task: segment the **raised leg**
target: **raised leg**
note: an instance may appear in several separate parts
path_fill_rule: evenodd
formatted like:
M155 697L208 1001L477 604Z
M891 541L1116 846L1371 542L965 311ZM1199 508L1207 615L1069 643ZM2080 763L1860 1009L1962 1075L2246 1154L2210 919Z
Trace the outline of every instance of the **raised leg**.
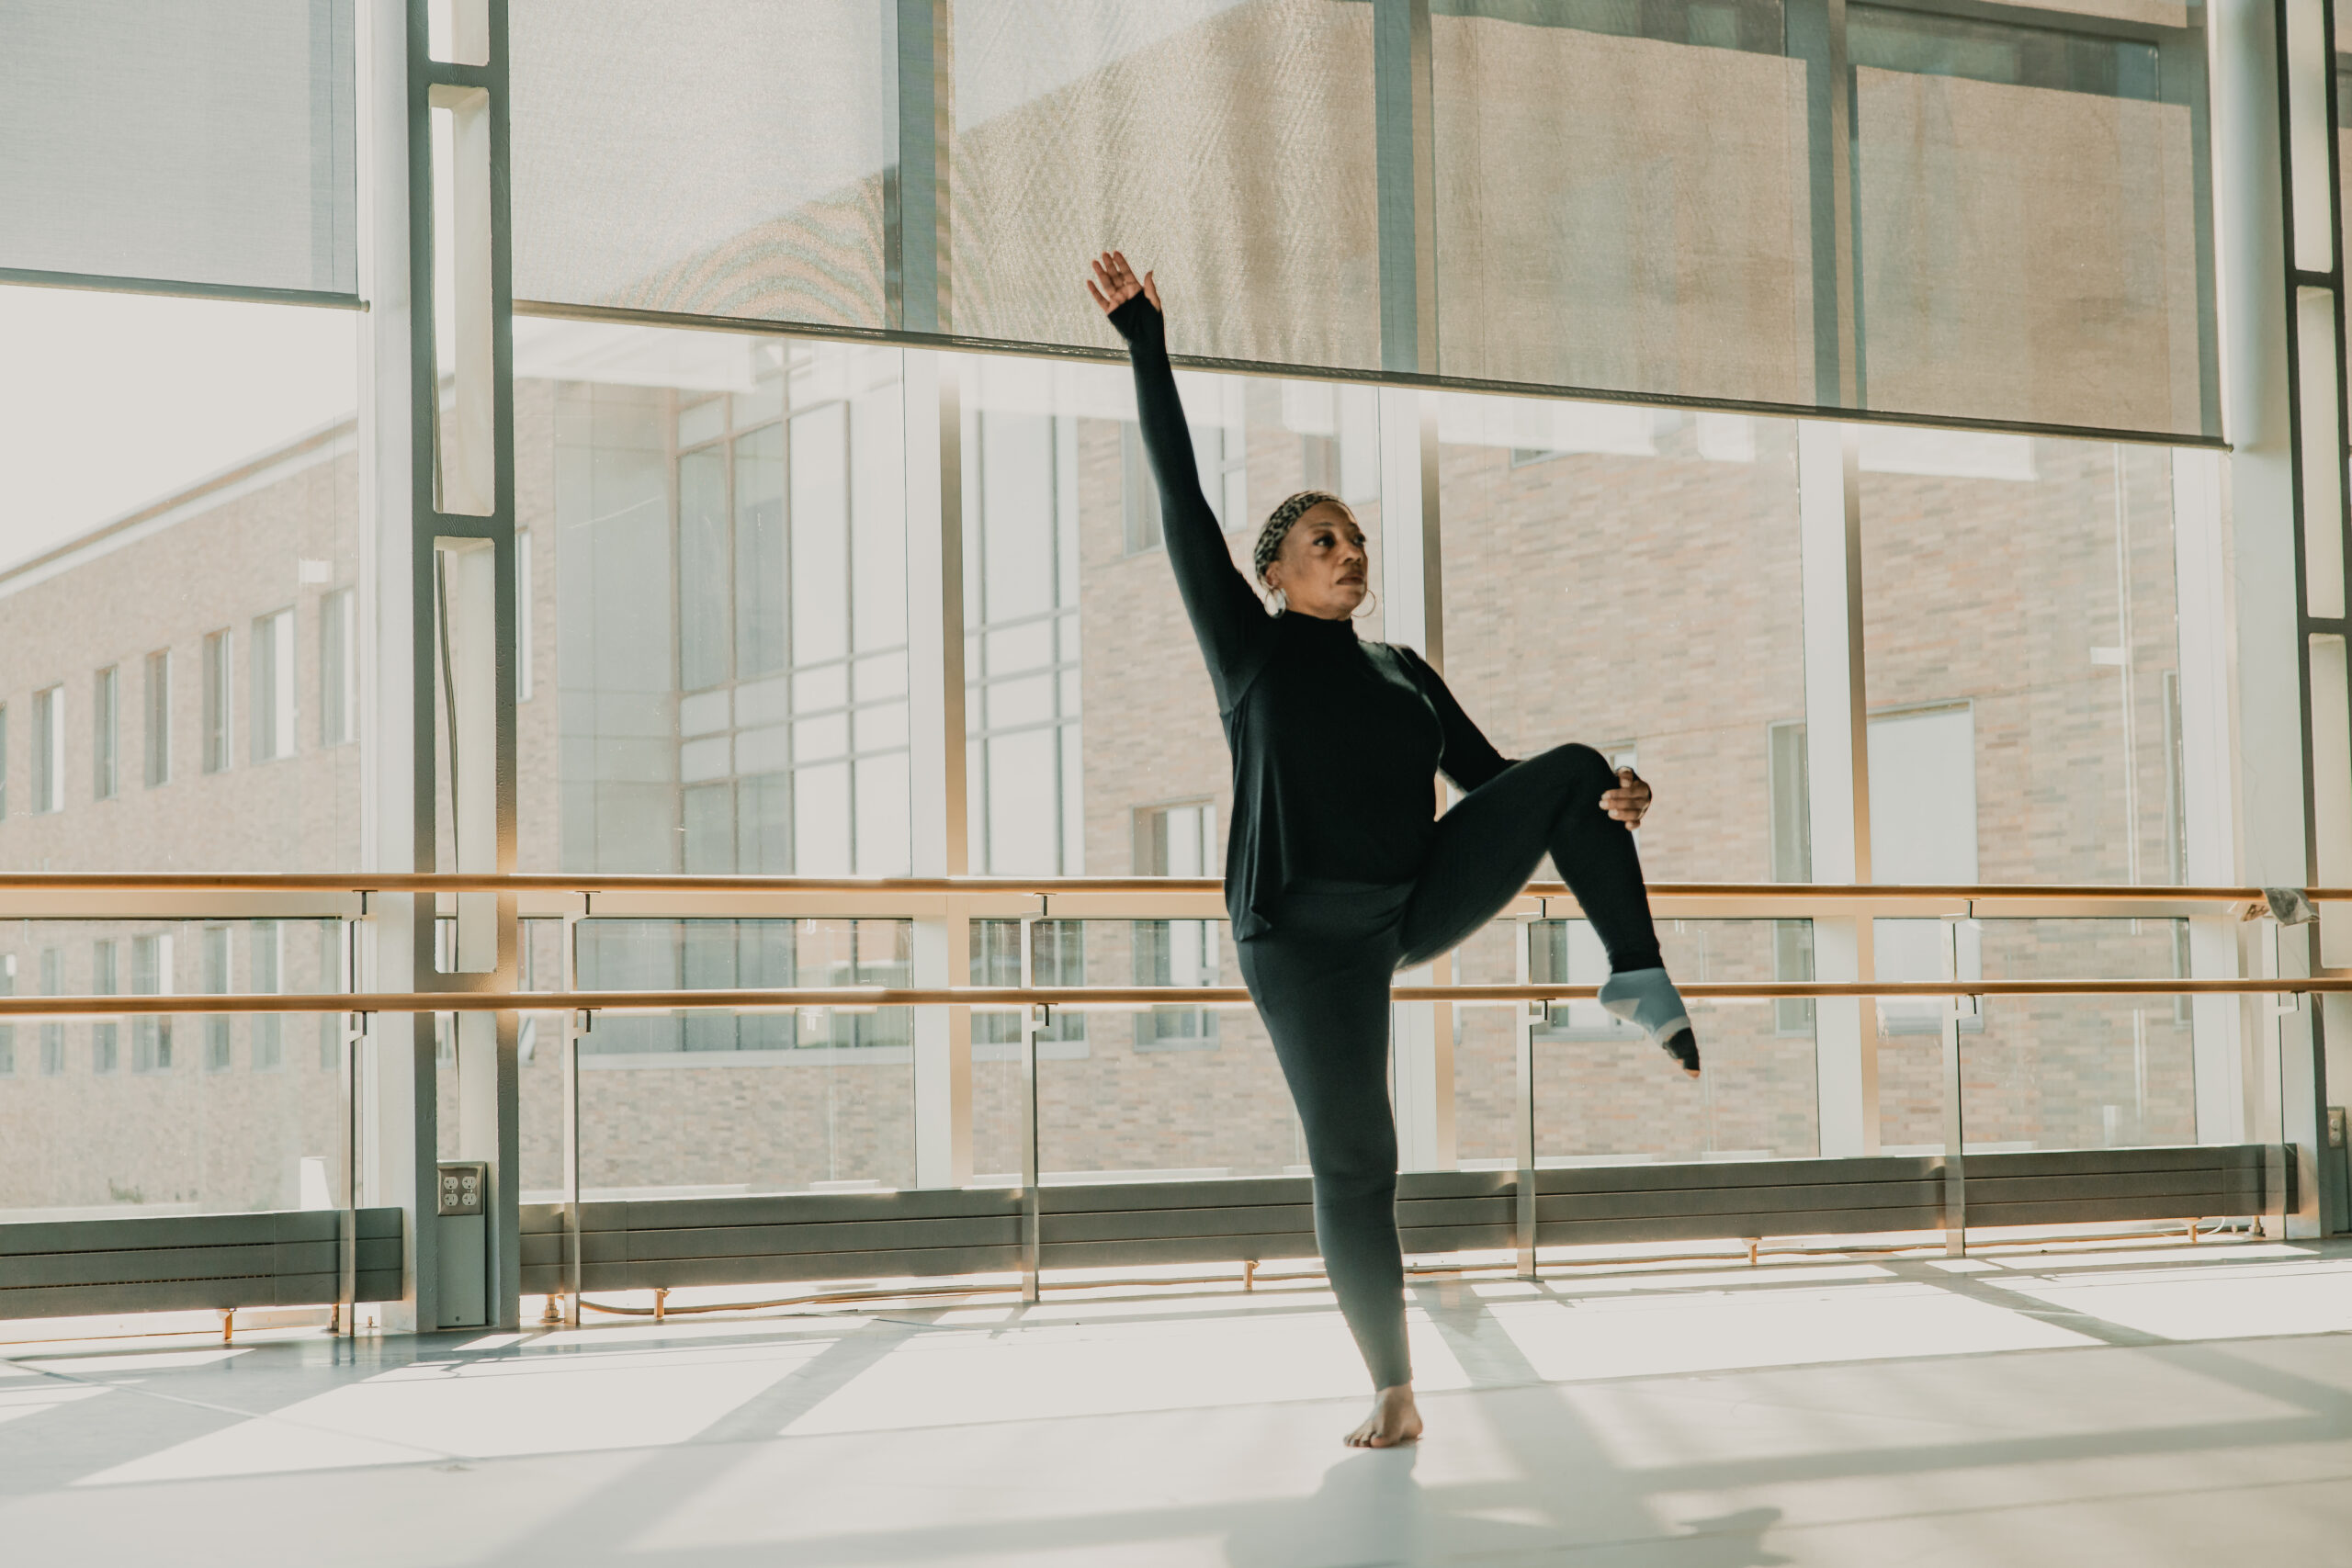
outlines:
M1601 809L1599 797L1617 783L1606 759L1589 746L1570 743L1518 763L1464 797L1440 819L1432 849L1404 919L1403 964L1421 963L1459 944L1509 904L1548 851L1609 953L1612 971L1623 973L1662 966L1633 834Z

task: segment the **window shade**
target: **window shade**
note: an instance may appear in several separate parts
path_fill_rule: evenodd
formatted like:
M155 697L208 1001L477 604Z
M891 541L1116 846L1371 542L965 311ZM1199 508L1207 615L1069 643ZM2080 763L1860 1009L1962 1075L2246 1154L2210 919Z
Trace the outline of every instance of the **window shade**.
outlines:
M1157 271L1176 353L1364 370L1380 366L1378 214L1371 5L1304 0L963 0L956 7L954 141L951 162L955 330L962 335L1024 342L1099 344L1111 341L1082 286L1087 260L1102 248L1122 247L1138 267Z
M514 0L516 295L526 300L881 328L930 325L892 309L899 254L910 290L933 285L915 257L939 256L938 324L966 343L1115 349L1080 285L1087 257L1111 245L1158 274L1180 355L1377 374L1384 299L1435 299L1438 378L1536 389L2210 438L2218 432L2201 17L2171 0L2101 0L1948 14L1862 1L1838 10L1780 0L1431 0L1427 82L1374 67L1376 5L1362 0L784 0L667 8L635 0ZM1381 125L1423 136L1434 213L1419 278L1383 278L1384 189L1392 240L1413 182L1381 182ZM899 36L903 17L942 30Z
M509 10L514 297L687 314L877 327L885 322L885 173L896 157L895 77L889 8L882 0L699 0L690 6L636 0L514 0Z
M230 292L262 289L354 295L356 285L353 21L348 0L0 0L0 269L156 281Z

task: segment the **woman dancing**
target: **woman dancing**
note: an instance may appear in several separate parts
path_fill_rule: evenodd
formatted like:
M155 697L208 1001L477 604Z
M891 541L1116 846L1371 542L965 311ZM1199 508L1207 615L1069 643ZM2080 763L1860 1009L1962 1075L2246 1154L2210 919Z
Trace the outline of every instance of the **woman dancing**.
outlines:
M1585 745L1564 745L1521 762L1504 760L1464 715L1436 671L1411 649L1360 640L1350 617L1368 595L1365 537L1339 497L1306 490L1281 502L1260 531L1252 558L1266 606L1236 570L1204 493L1170 365L1156 283L1114 251L1096 259L1088 289L1131 349L1143 438L1159 487L1167 552L1211 677L1235 769L1225 888L1243 978L1267 1026L1303 1125L1313 1175L1317 1239L1332 1287L1377 1390L1373 1414L1344 1440L1374 1449L1413 1440L1423 1429L1411 1388L1395 1198L1398 1153L1386 1078L1392 975L1453 949L1508 906L1548 852L1607 948L1612 973L1600 993L1604 1008L1641 1027L1696 1078L1700 1054L1683 1003L1663 968L1632 832L1649 806L1650 787ZM1440 769L1466 794L1441 818L1434 811Z

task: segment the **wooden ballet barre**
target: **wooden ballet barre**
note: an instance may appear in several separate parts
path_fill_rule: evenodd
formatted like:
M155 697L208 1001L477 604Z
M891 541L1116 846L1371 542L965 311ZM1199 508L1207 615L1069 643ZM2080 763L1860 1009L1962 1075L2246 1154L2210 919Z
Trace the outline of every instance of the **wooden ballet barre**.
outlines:
M0 893L100 891L215 892L307 891L389 894L471 893L831 893L1059 897L1089 894L1222 893L1219 879L1145 876L1027 878L1012 876L895 877L813 877L716 874L537 873L0 873ZM1810 883L1651 883L1646 886L1652 898L1892 899L2256 903L2267 897L2263 887L2154 884L1849 885ZM1565 883L1527 883L1523 897L1574 900ZM2352 887L2297 889L2313 902L2352 901Z
M1247 1007L1249 995L1241 987L854 987L643 991L413 991L366 993L250 994L0 998L0 1021L131 1018L185 1014L527 1012L655 1013L698 1010L769 1012L811 1010L856 1010L944 1005L1012 1011L1033 1006L1081 1010L1166 1006ZM1781 998L2352 994L2352 975L2296 977L1825 982L1821 981L1693 982L1677 987L1687 1001ZM1394 1000L1498 1005L1596 998L1598 986L1568 984L1396 986Z

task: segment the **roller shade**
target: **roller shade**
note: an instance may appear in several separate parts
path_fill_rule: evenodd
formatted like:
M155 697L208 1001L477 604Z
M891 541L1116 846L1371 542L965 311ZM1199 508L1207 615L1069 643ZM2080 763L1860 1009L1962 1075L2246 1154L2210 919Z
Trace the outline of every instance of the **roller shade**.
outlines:
M351 0L0 0L0 278L11 273L136 280L207 291L351 297L356 294L355 73Z

